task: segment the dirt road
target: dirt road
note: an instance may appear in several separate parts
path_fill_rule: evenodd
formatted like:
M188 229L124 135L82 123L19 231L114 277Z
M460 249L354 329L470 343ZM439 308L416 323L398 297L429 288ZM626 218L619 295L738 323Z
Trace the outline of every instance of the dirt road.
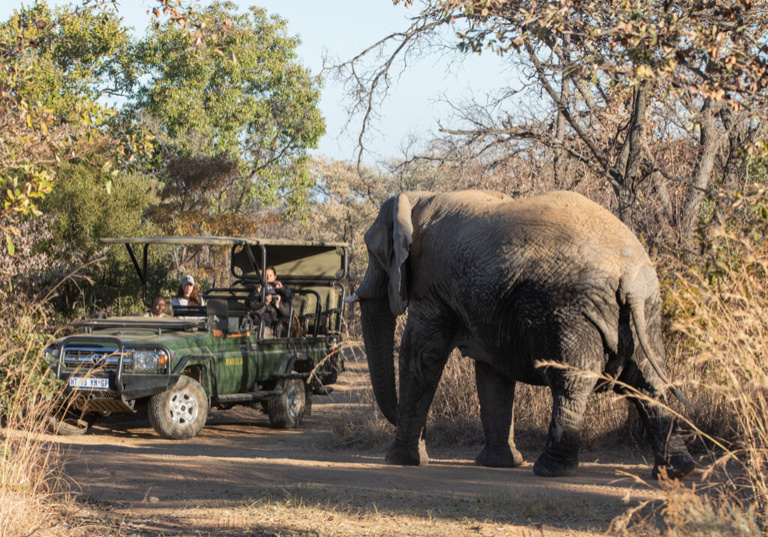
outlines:
M522 468L507 470L480 468L472 463L475 452L431 453L431 465L417 468L395 467L384 464L382 454L328 449L331 423L344 411L348 395L365 372L353 369L342 376L337 390L330 396L316 397L313 412L298 430L272 430L266 416L253 409L239 408L212 412L202 434L188 441L169 441L158 438L145 418L96 425L90 434L73 438L56 437L62 448L67 473L76 483L80 507L68 518L74 534L91 525L102 525L96 533L120 536L185 536L370 535L593 535L607 531L612 519L644 501L656 499L655 491L623 473L649 478L650 467L641 460L627 460L627 454L585 453L578 476L555 480L538 478L531 472L536 453L524 453L528 461Z

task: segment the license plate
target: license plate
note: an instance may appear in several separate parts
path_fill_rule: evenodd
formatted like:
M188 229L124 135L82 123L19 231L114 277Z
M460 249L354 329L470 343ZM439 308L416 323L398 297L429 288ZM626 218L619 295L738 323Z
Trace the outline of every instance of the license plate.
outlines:
M94 378L90 377L86 378L78 377L69 377L69 387L75 389L90 389L105 390L109 389L109 378Z

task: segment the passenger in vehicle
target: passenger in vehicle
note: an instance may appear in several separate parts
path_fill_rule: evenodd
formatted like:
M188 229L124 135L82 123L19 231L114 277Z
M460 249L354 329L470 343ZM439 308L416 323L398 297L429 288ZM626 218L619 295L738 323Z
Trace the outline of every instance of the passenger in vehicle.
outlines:
M277 274L274 266L268 266L265 272L266 286L266 293L268 294L275 293L282 297L283 301L284 302L292 300L294 295L293 291L289 288L284 286L281 282L277 280Z
M290 318L290 303L283 300L280 294L275 292L265 295L265 301L263 305L254 311L262 317L264 328L263 337L271 337L279 332L280 323ZM259 296L261 292L261 286L258 285L252 296ZM271 288L265 287L266 291ZM273 286L272 290L275 290Z
M204 306L205 304L204 300L195 284L193 276L189 275L185 275L182 280L176 296L172 299L172 306Z
M143 315L146 317L166 317L165 309L167 304L166 299L162 296L158 295L153 299L152 306L150 310Z

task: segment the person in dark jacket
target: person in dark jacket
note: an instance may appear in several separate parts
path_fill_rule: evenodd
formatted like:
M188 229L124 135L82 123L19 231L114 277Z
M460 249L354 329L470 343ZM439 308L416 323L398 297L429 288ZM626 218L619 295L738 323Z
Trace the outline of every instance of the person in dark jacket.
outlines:
M264 328L263 337L271 337L278 333L280 323L290 318L290 302L286 300L277 292L265 294L265 301L261 306L254 310L262 319ZM258 286L251 295L251 303L254 304L260 302L261 290L261 286ZM270 290L270 287L265 287L265 292ZM277 291L273 286L272 291Z
M281 296L284 302L292 300L294 293L290 288L284 286L281 282L277 280L277 274L274 266L268 266L265 272L266 288L266 294L276 293Z

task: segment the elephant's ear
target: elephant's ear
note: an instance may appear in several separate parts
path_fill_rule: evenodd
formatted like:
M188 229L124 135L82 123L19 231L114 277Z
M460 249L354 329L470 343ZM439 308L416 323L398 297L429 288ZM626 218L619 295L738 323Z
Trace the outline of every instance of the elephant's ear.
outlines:
M365 234L365 242L368 248L370 257L368 271L357 292L360 298L373 298L387 295L391 310L394 315L402 315L408 304L405 265L412 239L413 226L411 220L411 204L405 193L384 202L377 218Z
M396 315L403 314L408 304L408 295L405 263L409 255L410 246L412 242L413 226L411 218L411 206L408 197L404 194L400 194L397 198L393 223L392 239L393 243L393 254L389 271L389 285L388 292L391 312Z

